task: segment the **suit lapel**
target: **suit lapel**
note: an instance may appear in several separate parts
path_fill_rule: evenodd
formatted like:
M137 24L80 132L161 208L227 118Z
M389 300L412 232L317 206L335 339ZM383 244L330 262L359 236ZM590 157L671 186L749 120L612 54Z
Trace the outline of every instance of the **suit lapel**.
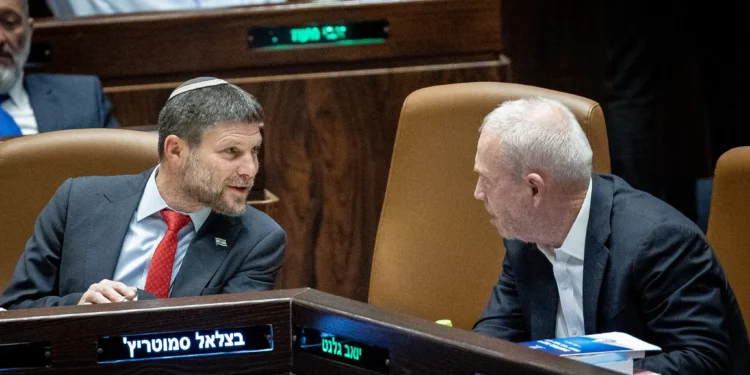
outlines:
M534 244L527 244L521 253L525 260L525 265L524 270L531 290L528 295L532 297L529 302L530 306L531 326L531 339L535 340L555 337L555 332L557 309L559 301L559 297L551 263Z
M33 75L25 78L25 86L38 128L39 133L65 129L64 119L66 118L65 113L66 108L61 104L59 99L50 87L42 84Z
M178 274L175 278L172 289L171 297L195 296L199 295L214 275L234 245L237 236L241 228L240 219L226 216L212 212L189 247Z
M92 212L89 222L90 227L88 233L90 233L86 258L85 274L83 279L85 288L104 279L112 279L113 277L123 242L133 215L139 204L146 183L153 169L132 177L131 183L119 184L112 186L110 191L103 194L101 203Z
M613 202L612 183L594 174L591 180L593 184L589 219L586 237L584 261L583 286L583 309L585 330L586 334L593 334L597 332L597 317L598 305L602 283L605 275L609 251L605 244L609 237L611 230L610 216Z

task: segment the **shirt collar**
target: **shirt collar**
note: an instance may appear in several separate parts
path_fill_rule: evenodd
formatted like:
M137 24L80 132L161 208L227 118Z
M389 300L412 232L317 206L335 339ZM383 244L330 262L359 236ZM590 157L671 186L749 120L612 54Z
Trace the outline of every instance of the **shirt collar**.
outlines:
M565 252L571 256L580 260L584 259L585 246L587 229L589 218L592 190L592 182L590 178L586 196L574 223L564 241L561 247L557 249Z
M22 71L21 73L16 81L9 91L8 95L11 101L17 106L23 106L28 101L23 84L24 80L24 74Z
M157 166L152 172L148 180L136 213L136 221L138 222L166 208L173 210L166 204L158 190L155 179L159 166ZM206 221L211 212L211 208L205 207L200 210L192 213L186 213L175 210L174 211L190 216L196 233Z

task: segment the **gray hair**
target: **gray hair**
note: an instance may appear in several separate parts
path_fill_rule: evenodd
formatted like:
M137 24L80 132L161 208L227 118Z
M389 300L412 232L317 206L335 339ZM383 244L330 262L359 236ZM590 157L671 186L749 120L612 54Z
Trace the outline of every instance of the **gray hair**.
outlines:
M28 0L20 0L20 4L23 11L25 18L29 18L30 16L30 11L29 4Z
M592 167L592 151L586 136L572 112L560 102L548 98L535 97L505 102L485 117L479 132L491 131L499 135L502 147L498 157L500 161L508 165L511 171L519 177L535 171L547 171L552 178L563 182L582 183L590 179Z
M190 90L175 96L169 99L159 114L158 123L158 131L159 137L158 144L160 161L164 156L164 145L166 137L170 135L175 135L182 139L187 141L190 147L199 147L203 134L220 123L229 122L237 122L251 124L259 124L263 122L264 115L262 107L253 96L235 85L227 83ZM206 78L200 78L185 82L182 87Z

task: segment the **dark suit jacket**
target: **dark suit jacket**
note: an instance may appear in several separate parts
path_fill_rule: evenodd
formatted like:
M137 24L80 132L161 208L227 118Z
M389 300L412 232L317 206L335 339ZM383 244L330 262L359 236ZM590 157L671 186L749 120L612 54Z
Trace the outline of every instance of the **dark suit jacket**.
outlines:
M103 92L101 83L97 77L92 76L48 74L33 74L25 77L24 83L37 124L40 133L58 130L84 128L115 128L119 125L110 113L111 105Z
M625 332L661 347L664 351L641 360L636 366L663 374L750 374L747 332L734 296L719 261L703 235L695 225L673 208L653 197L632 188L620 178L607 175L594 175L590 213L586 237L583 282L583 309L586 334L616 331ZM507 250L498 284L493 289L487 308L474 328L476 332L511 341L520 342L554 337L558 302L559 297L551 264L534 244L517 241L504 241Z
M0 299L0 306L13 309L77 304L90 285L105 279L112 279L120 251L132 217L139 203L151 170L136 175L76 178L65 181L44 209L36 221L33 235L19 261L9 286ZM171 297L196 296L273 289L275 276L283 261L286 237L284 231L270 218L256 209L249 207L241 217L231 217L212 212L189 246L181 267L172 285ZM226 246L217 246L217 238L226 240Z

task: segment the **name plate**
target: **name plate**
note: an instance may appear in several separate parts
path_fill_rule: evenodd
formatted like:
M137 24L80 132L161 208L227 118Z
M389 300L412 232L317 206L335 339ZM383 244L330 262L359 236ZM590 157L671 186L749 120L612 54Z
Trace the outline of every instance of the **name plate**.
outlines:
M271 27L256 27L249 30L248 42L250 48L285 49L306 46L335 46L384 43L388 36L388 22L384 20L377 21L356 22L348 23L313 24Z
M344 363L372 371L384 373L389 373L389 353L388 349L383 348L355 341L345 337L324 332L309 328L297 326L295 329L296 340L295 345L297 349L317 356Z
M267 325L249 327L160 333L138 334L123 336L106 336L98 339L97 363L112 363L187 357L237 354L273 351L274 346L272 326Z
M43 368L51 366L51 351L49 342L32 342L20 343L0 344L0 371L7 370L37 368Z

